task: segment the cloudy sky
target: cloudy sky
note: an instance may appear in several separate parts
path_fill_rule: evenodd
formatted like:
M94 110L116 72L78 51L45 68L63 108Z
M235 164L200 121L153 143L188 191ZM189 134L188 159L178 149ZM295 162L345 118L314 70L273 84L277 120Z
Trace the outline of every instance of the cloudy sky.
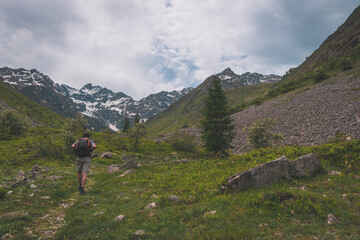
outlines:
M103 86L119 93L119 91L138 99L163 90L172 90L190 86L196 87L208 76L220 72L229 66L235 73L253 72L282 75L291 67L298 66L308 56L332 33L339 27L359 4L358 0L165 0L0 0L0 67L35 69L47 75L57 83L64 83L80 89L86 83Z

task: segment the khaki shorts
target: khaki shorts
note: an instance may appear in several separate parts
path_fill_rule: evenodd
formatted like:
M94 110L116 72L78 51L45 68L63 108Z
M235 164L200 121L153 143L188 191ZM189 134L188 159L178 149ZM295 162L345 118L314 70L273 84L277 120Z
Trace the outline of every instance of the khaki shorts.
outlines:
M76 171L79 172L84 172L88 173L90 171L90 167L91 159L90 157L76 157Z

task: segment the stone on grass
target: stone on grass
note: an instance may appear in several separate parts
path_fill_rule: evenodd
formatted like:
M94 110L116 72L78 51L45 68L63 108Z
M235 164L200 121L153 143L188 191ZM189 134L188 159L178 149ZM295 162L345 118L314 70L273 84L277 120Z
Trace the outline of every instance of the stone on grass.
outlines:
M58 180L64 178L61 176L52 175L52 176L47 177L46 180Z
M115 221L120 221L124 219L126 217L124 215L120 215L114 218Z
M329 175L341 175L342 173L338 171L330 171Z
M37 187L35 184L31 184L30 187L30 189L33 189Z
M101 154L101 158L112 158L115 154L111 152L104 152Z
M117 178L123 177L129 174L134 172L134 170L128 170L126 171L122 174L116 177L119 177Z
M18 211L7 213L3 215L0 216L0 220L7 219L12 219L16 218L17 219L22 219L28 216L29 215L22 210L21 210L19 211Z
M29 197L34 197L34 194L36 193L33 193L29 194Z
M328 214L327 219L327 223L330 224L337 222L339 220L332 214Z
M50 199L50 196L43 196L39 198L44 199L48 199L46 200Z
M152 209L158 206L157 205L154 201L153 203L151 203L144 208L147 209Z
M9 233L7 233L0 238L2 239L10 239L14 237Z
M122 158L127 160L126 161L126 162L121 165L120 168L125 169L130 169L137 168L138 166L138 165L134 159L127 157Z
M176 203L177 202L181 201L181 200L178 196L174 195L170 196L169 198L171 201Z
M133 234L138 235L144 235L145 233L146 232L142 230L138 230Z
M204 216L205 218L208 217L213 216L218 212L216 210L212 210L214 211L205 212Z
M108 173L112 173L120 171L120 169L119 165L112 165L108 166L108 171L107 169Z
M154 199L160 198L159 197L159 196L155 194L154 194L150 197Z
M245 191L251 188L260 188L269 185L275 181L282 179L290 179L303 177L315 174L319 170L321 166L320 161L316 156L312 154L308 154L297 159L293 161L289 161L289 160L286 156L282 156L279 158L250 169L239 173L233 176L229 177L227 183L229 187L237 191Z

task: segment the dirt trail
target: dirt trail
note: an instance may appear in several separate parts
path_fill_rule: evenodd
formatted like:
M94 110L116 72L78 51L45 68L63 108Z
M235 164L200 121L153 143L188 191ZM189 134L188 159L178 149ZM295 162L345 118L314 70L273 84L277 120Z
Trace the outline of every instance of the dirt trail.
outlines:
M59 228L65 225L66 221L65 220L65 212L69 207L73 206L76 201L81 197L78 190L76 188L74 185L74 192L69 198L63 200L57 207L50 209L48 213L41 217L37 219L33 222L33 228L28 228L27 235L31 237L35 236L39 239L56 239L54 236ZM89 189L95 183L93 178L88 179L86 185L86 189Z

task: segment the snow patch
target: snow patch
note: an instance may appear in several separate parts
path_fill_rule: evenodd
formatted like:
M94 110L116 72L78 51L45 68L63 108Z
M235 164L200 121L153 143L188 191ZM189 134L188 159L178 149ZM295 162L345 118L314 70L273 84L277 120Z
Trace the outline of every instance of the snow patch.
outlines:
M119 130L115 125L111 124L109 124L109 128L114 131L118 131Z

